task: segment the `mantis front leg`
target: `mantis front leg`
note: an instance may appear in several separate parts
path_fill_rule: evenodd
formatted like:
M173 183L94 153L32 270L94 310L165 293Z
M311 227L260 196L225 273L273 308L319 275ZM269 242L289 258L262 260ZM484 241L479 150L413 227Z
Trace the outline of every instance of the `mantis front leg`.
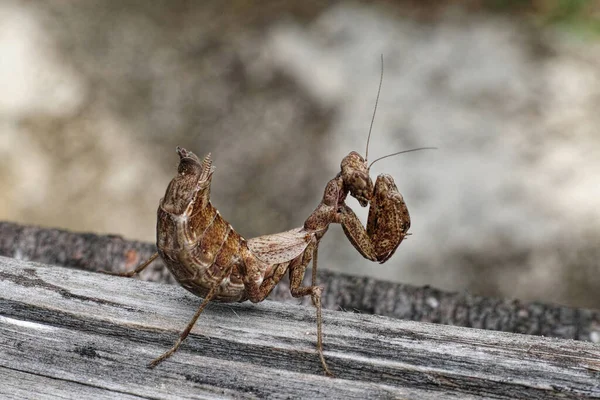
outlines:
M353 210L344 203L339 204L338 219L341 224L346 235L354 247L367 259L383 263L390 258L405 237L410 226L410 217L406 205L391 176L386 174L382 174L377 177L372 196L370 200L370 205L367 228L365 229Z

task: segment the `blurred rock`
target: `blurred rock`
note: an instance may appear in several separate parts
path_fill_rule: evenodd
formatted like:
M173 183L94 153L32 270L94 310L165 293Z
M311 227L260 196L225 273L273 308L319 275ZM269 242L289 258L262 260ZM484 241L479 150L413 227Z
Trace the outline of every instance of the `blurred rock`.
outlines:
M399 3L377 5L264 2L259 8L243 1L227 8L218 2L33 2L0 1L0 85L0 181L5 193L0 199L0 219L85 231L117 233L132 239L153 240L156 206L176 168L176 144L202 155L210 151L217 167L212 190L214 203L238 231L247 237L285 230L300 225L319 202L325 184L337 171L341 158L352 149L363 153L379 78L379 54L385 54L384 83L369 152L370 159L411 147L437 146L440 150L404 155L375 164L372 173L391 172L406 200L413 220L412 234L388 263L379 266L362 259L335 226L321 244L320 267L417 284L428 284L445 289L469 289L476 293L599 308L600 280L597 244L600 238L600 214L595 200L600 198L600 144L598 140L600 85L600 46L593 42L581 43L563 33L534 29L520 19L450 8L427 19L417 19Z

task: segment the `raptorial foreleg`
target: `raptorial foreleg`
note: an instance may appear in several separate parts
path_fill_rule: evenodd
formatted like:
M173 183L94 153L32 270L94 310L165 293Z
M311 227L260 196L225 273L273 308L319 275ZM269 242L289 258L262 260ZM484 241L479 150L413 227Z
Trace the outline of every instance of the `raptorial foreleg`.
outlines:
M377 178L371 200L366 230L351 208L344 203L340 204L338 218L346 235L354 247L367 259L383 263L389 259L406 236L410 225L410 217L406 205L391 176L386 174L381 174Z

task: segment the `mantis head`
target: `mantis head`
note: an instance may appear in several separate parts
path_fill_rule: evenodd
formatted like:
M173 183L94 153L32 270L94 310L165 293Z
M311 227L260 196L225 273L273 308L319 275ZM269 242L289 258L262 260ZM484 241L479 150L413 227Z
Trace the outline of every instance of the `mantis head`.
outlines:
M365 207L368 204L372 197L373 191L373 183L369 175L369 167L367 166L367 162L359 153L352 151L345 157L343 159L341 163L341 174L345 187L353 197L357 199L361 206Z
M376 162L383 159L400 154L427 149L436 149L433 147L425 147L396 152L376 159L369 164L367 162L369 148L369 144L383 80L383 54L381 57L381 75L376 99L367 140L365 156L364 158L355 151L350 152L341 162L341 176L343 180L344 187L353 197L357 199L361 206L365 207L372 200L374 193L374 186L369 174L371 166Z

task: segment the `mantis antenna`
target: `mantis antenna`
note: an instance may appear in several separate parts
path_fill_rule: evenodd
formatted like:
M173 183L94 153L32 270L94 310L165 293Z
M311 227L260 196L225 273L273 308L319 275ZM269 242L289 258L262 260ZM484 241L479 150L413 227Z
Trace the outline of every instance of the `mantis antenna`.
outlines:
M380 157L373 161L369 164L368 169L376 162L386 158L394 156L400 154L418 151L423 150L433 149L437 149L437 147L423 147L419 148L415 148L413 149L396 152L391 154Z
M373 126L376 113L379 99L382 86L383 77L384 73L384 61L383 54L381 54L381 69L380 80L374 109L368 135L367 144L366 143L365 161L369 160L368 159L368 152L370 139Z
M383 54L381 54L381 69L380 80L373 114L369 130L366 148L365 157L365 163L368 159L368 152L370 139L378 105L379 100L381 91L384 72L384 61ZM429 149L437 149L437 147L422 147L413 149L396 152L382 157L378 158L369 164L368 169L376 162L386 158L394 156L400 154Z

